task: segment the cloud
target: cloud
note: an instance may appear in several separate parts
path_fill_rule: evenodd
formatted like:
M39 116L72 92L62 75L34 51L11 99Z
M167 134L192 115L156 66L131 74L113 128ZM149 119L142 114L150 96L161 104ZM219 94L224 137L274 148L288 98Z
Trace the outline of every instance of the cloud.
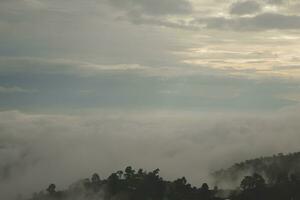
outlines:
M185 20L171 20L167 18L161 18L143 15L137 12L131 12L117 18L120 19L127 20L134 24L139 25L146 25L157 26L193 31L215 30L228 31L254 31L277 30L296 30L300 29L300 16L296 14L288 14L276 12L259 12L262 10L259 4L251 1L251 7L246 2L233 4L231 8L230 12L233 16L226 17L224 16L205 16L201 17L193 16Z
M285 3L286 2L288 1L282 0L264 0L265 2L269 4L280 5Z
M194 31L200 31L204 29L216 29L236 31L243 30L251 30L288 29L299 29L299 17L296 12L290 11L296 7L297 3L293 1L286 3L281 0L260 0L254 1L246 0L236 1L232 4L228 3L221 3L225 10L229 5L229 16L222 11L216 8L218 6L217 2L209 2L211 3L183 0L156 0L152 1L144 0L102 0L90 2L83 7L82 3L76 1L72 5L66 1L59 3L56 1L44 1L30 0L24 1L13 0L12 2L8 1L2 2L0 27L7 32L14 30L20 26L20 30L27 30L29 26L29 32L34 29L37 25L41 26L46 25L45 29L40 29L34 33L38 37L45 34L49 38L49 30L44 34L43 30L53 26L53 21L47 19L56 19L53 30L60 30L58 35L61 37L63 31L68 31L67 36L62 42L68 41L79 30L70 30L77 26L72 26L67 30L65 30L65 23L70 20L76 23L84 22L85 26L94 20L106 26L110 27L114 23L118 23L114 19L121 19L129 21L136 25L146 24L152 26L157 26ZM97 27L97 23L88 26L86 34L90 34ZM82 48L87 44L87 36L83 41ZM251 15L259 13L260 14L246 18L245 15ZM106 50L112 48L105 45ZM83 36L86 30L81 30ZM89 45L90 49L95 42ZM113 35L118 33L110 31ZM118 24L118 28L124 25ZM84 17L78 19L79 15ZM121 40L122 36L117 36ZM42 8L45 12L41 13ZM267 16L271 16L270 18L266 19ZM38 12L32 12L33 9ZM18 37L24 37L23 34ZM82 40L77 39L79 43ZM105 39L102 43L106 43ZM108 52L104 50L102 53ZM105 33L105 30L100 31Z
M106 2L117 10L121 12L117 18L120 19L129 21L136 25L140 25L161 26L170 28L181 29L192 29L194 28L182 22L178 22L170 20L170 16L179 18L180 20L193 13L193 5L187 0L155 0L151 1L145 0L110 0Z
M21 87L15 86L10 87L4 86L0 86L0 93L4 93L8 94L13 93L33 93L37 92L37 90L27 89L25 89Z
M150 169L159 167L164 177L172 179L183 176L187 177L190 182L197 185L210 180L208 175L211 171L228 166L235 162L251 158L282 152L291 152L299 150L299 124L300 116L297 108L266 114L213 113L171 112L164 111L154 112L103 112L92 115L46 115L28 114L15 111L0 112L0 153L1 157L0 172L0 197L8 200L19 193L26 194L46 188L48 184L54 182L61 189L81 178L87 177L94 172L99 172L102 178L117 169L122 169L128 165Z
M287 15L272 13L263 13L255 16L249 17L237 17L233 18L217 17L201 18L197 20L197 24L198 23L204 26L209 29L225 30L238 31L253 31L276 30L293 30L300 29L300 16L296 15Z
M137 12L143 14L156 16L163 15L173 15L188 14L191 12L192 8L191 3L190 5L189 1L183 0L154 0L150 1L146 0L110 0L107 2L113 6L130 13L131 12Z
M230 9L230 13L236 15L242 15L253 14L259 12L261 9L261 7L259 3L255 1L251 0L247 0L247 1L236 2L232 4Z
M299 21L300 17L296 14L289 12L291 6L280 0L274 0L252 1L245 0L241 1L236 1L230 5L229 16L224 16L217 13L206 14L200 17L193 12L182 12L183 15L179 21L178 18L170 18L149 12L141 12L141 8L135 9L127 10L125 15L118 18L125 19L133 23L138 25L142 24L172 28L194 31L198 31L208 29L213 29L231 31L253 31L276 30L292 30L299 29L300 27ZM286 9L279 9L279 6L284 4ZM119 7L126 8L126 5L117 4ZM294 1L290 5L296 5ZM124 4L128 5L128 0ZM130 1L132 5L134 3Z
M128 15L118 17L119 20L127 20L134 24L139 25L146 25L159 26L163 27L179 29L188 30L194 31L199 30L199 27L193 25L183 21L171 21L167 19L154 17L145 16L140 14L140 13L135 12L131 12L127 14Z
M90 62L80 61L65 59L52 59L33 57L0 57L0 71L4 74L26 73L29 74L51 74L49 75L65 74L83 76L94 76L106 73L113 73L117 74L128 73L133 73L140 76L161 77L193 76L197 74L210 73L214 71L222 73L227 73L223 70L216 70L212 69L208 66L204 66L198 67L201 65L194 66L190 66L186 64L175 66L146 66L138 64L131 63L117 64L99 64Z
M50 59L27 57L0 57L0 71L4 73L35 73L40 74L38 73L55 74L69 74L88 75L92 75L96 73L107 72L119 71L143 70L148 68L137 64L132 64L104 65L87 62L81 61L77 61L65 59Z

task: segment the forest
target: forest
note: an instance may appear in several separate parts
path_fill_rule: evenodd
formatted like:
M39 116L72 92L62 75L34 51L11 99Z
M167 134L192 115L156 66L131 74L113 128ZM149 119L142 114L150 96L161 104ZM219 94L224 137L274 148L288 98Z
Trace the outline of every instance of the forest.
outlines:
M238 163L227 169L214 172L215 184L211 187L206 183L202 183L201 187L192 186L185 177L179 178L170 182L159 175L159 168L148 172L142 169L136 170L130 166L126 167L125 170L120 170L113 173L106 178L102 178L96 173L92 174L91 178L82 179L70 185L68 189L64 190L59 190L54 183L50 183L49 186L40 192L33 194L29 200L125 200L223 200L227 199L234 200L300 200L300 180L299 165L300 153L294 153L286 155L280 154L269 157L263 157ZM218 188L218 184L237 180L240 176L239 184L235 188L229 189Z

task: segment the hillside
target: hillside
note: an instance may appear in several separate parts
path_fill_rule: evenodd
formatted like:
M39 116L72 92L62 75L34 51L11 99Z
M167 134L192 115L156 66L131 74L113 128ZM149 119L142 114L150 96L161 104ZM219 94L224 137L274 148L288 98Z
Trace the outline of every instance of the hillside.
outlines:
M120 170L103 179L96 173L90 178L84 179L70 185L68 189L64 190L58 190L53 182L39 193L35 193L29 200L223 200L227 199L236 200L266 200L270 199L275 200L300 200L300 173L299 166L300 152L286 155L280 154L270 157L264 157L243 162L234 165L226 170L221 170L214 173L215 178L218 179L217 183L223 182L223 183L232 181L238 183L238 187L229 190L225 190L216 186L210 189L208 184L204 183L199 188L189 184L185 177L179 178L173 181L164 180L159 174L159 169L148 172L141 169L135 170L131 167L126 167L124 171Z
M179 178L173 181L169 181L163 180L163 178L159 176L159 168L149 172L140 169L136 171L131 167L127 167L123 172L121 170L111 174L107 179L100 179L99 175L95 173L91 178L84 179L72 184L67 190L61 191L56 190L55 184L50 184L47 189L33 195L33 197L29 200L105 200L134 200L151 199L155 200L170 199L176 200L187 199L194 200L198 199L209 200L216 200L221 199L216 197L215 191L209 189L208 185L205 183L199 188L190 186L185 177Z
M266 180L269 184L274 184L279 182L283 182L289 179L290 176L295 175L300 176L300 152L295 153L291 153L286 155L282 154L275 155L268 157L263 157L244 161L244 162L234 164L234 165L229 168L224 170L224 169L217 171L212 174L215 180L217 185L232 183L234 185L240 181L244 176L249 175L256 173L263 175Z

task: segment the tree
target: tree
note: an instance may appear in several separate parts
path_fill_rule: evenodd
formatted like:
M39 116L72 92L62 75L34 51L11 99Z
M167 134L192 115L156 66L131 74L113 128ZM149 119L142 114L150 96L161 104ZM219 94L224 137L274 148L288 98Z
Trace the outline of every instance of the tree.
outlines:
M254 173L253 176L254 181L256 189L257 188L261 188L265 186L265 181L263 177L257 173Z
M92 189L94 192L98 192L100 190L101 182L99 175L96 173L95 173L92 175L91 182L92 180L91 185Z
M91 179L92 183L100 183L101 181L99 175L96 173L93 174Z
M108 190L111 195L114 195L123 188L118 175L117 173L113 173L108 177L107 182Z
M209 189L209 187L207 183L203 183L201 189L203 191L208 191Z
M125 174L124 175L126 179L129 179L133 177L135 172L132 168L133 167L129 166L125 168Z
M252 176L248 176L244 177L244 178L241 182L240 187L244 190L251 190L264 187L265 186L265 182L264 178L260 175L256 173L255 172Z
M203 183L201 189L201 194L202 198L206 200L206 199L210 199L211 194L209 188L208 184L207 183Z
M51 195L55 194L56 190L55 192L56 186L55 184L50 184L47 189L46 189L49 194Z

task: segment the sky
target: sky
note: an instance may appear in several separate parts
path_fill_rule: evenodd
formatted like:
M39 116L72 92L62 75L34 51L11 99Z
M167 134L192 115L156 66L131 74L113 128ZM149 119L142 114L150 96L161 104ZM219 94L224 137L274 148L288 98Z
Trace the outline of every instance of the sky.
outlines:
M234 162L263 155L270 155L274 153L297 151L300 138L297 134L299 114L300 90L300 0L85 0L0 0L0 173L0 191L7 200L17 193L24 194L40 190L51 181L56 181L60 187L66 187L69 183L97 170L106 175L125 166L127 162L150 169L160 167L164 176L172 178L185 175L195 184L200 184L212 170L227 167ZM83 160L94 165L82 165ZM17 182L19 191L13 190ZM31 179L33 184L25 184Z
M300 8L300 2L296 0L220 1L157 0L153 1L143 0L89 0L84 2L76 0L72 1L62 0L2 0L0 19L0 84L0 110L15 109L36 112L71 112L89 109L174 109L207 111L214 110L232 110L236 111L259 110L272 110L298 104L300 100L299 91L299 44L300 18L297 14Z

